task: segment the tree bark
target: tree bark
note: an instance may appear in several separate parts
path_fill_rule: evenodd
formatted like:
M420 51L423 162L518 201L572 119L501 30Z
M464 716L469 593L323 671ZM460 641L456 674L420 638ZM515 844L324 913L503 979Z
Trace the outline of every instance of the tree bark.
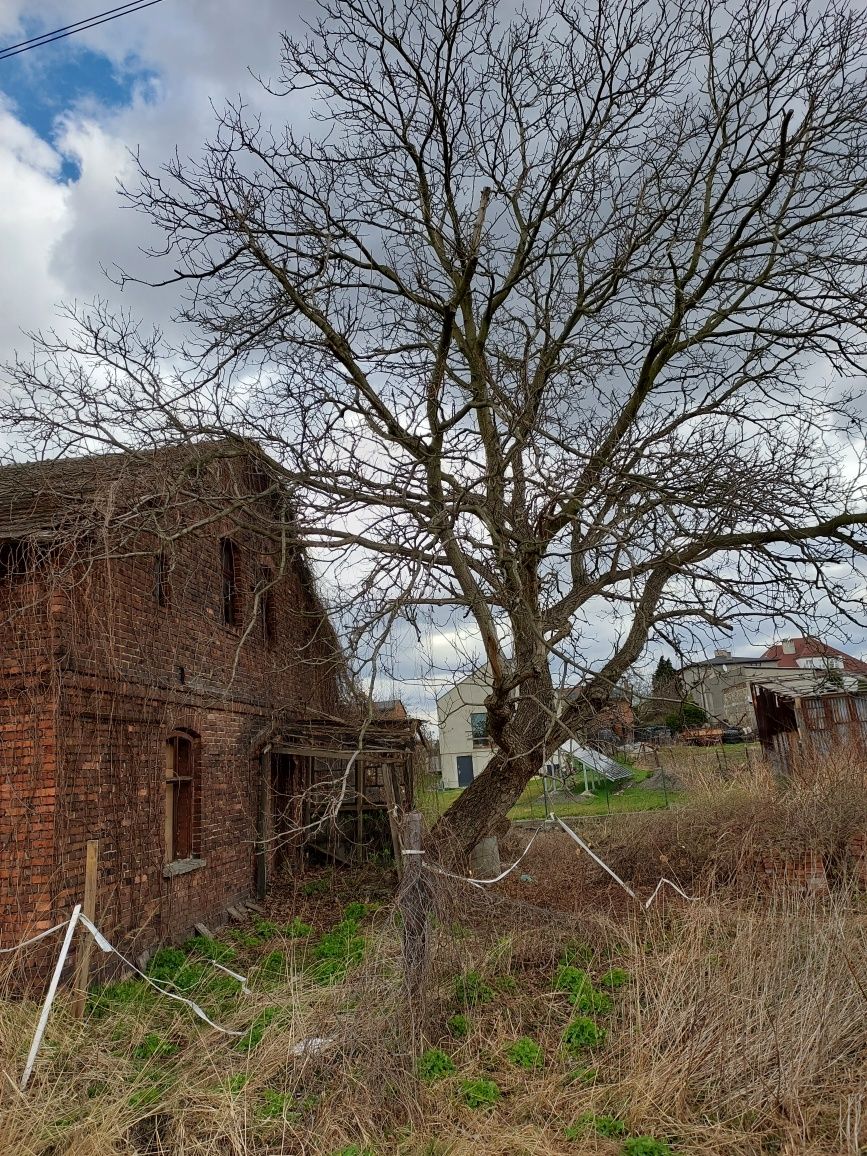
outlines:
M532 777L537 774L542 764L541 750L535 756L509 757L497 752L485 769L442 815L431 832L433 847L439 858L448 861L456 861L468 856L480 839L491 833L520 797Z

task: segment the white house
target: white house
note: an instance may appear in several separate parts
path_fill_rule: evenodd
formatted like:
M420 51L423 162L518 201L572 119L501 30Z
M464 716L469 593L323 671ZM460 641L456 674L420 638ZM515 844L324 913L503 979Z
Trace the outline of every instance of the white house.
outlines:
M489 738L485 700L491 689L484 669L469 675L438 697L437 701L440 765L443 786L447 788L466 787L485 769L493 754ZM546 752L547 773L559 775L565 767L573 769L576 758L604 777L613 778L623 777L620 766L596 751L569 741L558 751ZM567 688L558 693L558 710L576 692ZM629 701L625 696L618 703ZM605 721L601 714L598 719Z
M468 676L437 698L440 761L443 784L446 788L465 787L487 766L492 754L488 736L487 714L484 703L490 689L483 672Z

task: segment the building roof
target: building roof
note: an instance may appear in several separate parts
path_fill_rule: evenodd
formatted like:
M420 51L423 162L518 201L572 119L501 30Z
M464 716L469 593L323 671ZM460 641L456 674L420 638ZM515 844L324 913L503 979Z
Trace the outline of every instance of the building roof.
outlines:
M377 718L385 719L389 718L398 719L408 719L409 715L402 700L398 698L375 700L372 703L374 714Z
M846 694L857 692L859 684L857 678L851 675L842 675L839 683L831 682L823 670L800 669L788 671L780 671L778 675L771 672L759 682L749 684L772 693L782 698L799 698Z
M769 664L774 661L764 656L732 656L715 656L711 658L699 660L686 664L683 669L689 669L697 667L718 666L756 665Z
M275 471L280 471L279 465L266 456L254 442L226 438L150 449L22 462L0 466L0 539L29 539L50 538L95 524L102 524L111 516L121 514L145 498L165 492L168 479L187 473L192 478L203 464L235 457L255 457Z
M762 658L775 662L780 670L801 668L799 660L811 658L839 658L843 660L843 671L855 674L867 675L867 663L846 653L819 639L808 636L802 636L775 643L764 652ZM791 651L784 650L784 646L791 646Z

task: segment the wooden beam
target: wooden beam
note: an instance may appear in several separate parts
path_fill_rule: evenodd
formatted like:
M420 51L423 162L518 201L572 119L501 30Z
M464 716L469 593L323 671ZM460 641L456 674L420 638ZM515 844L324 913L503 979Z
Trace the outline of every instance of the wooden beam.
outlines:
M259 777L257 789L256 839L255 856L255 882L257 899L263 899L266 895L268 879L268 846L271 767L272 751L262 751L260 758Z
M383 778L383 787L387 805L390 831L396 868L399 880L402 876L404 867L401 851L400 830L400 822L398 816L398 806L394 781L390 769L386 769Z
M91 934L87 932L80 943L73 984L72 1015L77 1019L83 1018L86 1003L89 979L89 971L93 940ZM98 885L99 840L88 840L86 848L85 879L82 912L91 922L95 923Z

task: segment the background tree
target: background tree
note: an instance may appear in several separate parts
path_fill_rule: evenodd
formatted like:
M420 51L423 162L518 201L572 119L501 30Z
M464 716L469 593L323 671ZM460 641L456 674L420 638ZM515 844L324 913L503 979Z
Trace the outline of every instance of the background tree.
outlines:
M664 655L659 660L652 678L652 689L654 692L662 690L668 690L675 684L675 671L671 660Z
M42 336L32 360L10 367L15 394L6 418L43 451L104 442L136 445L229 432L259 438L294 478L308 541L344 564L334 575L362 630L384 636L398 619L454 613L474 621L492 685L486 707L496 757L441 820L440 831L466 850L511 806L548 751L582 726L654 636L684 645L693 630L726 626L741 616L861 609L846 582L863 547L862 422L857 397L841 383L863 372L867 326L867 85L864 17L840 3L680 0L668 5L561 0L532 14L481 0L326 2L306 42L284 39L279 83L290 116L312 100L313 134L266 126L230 104L200 161L176 158L123 193L166 237L151 281L186 285L186 343L175 347L103 305L74 313L71 334ZM584 688L558 716L557 681Z

